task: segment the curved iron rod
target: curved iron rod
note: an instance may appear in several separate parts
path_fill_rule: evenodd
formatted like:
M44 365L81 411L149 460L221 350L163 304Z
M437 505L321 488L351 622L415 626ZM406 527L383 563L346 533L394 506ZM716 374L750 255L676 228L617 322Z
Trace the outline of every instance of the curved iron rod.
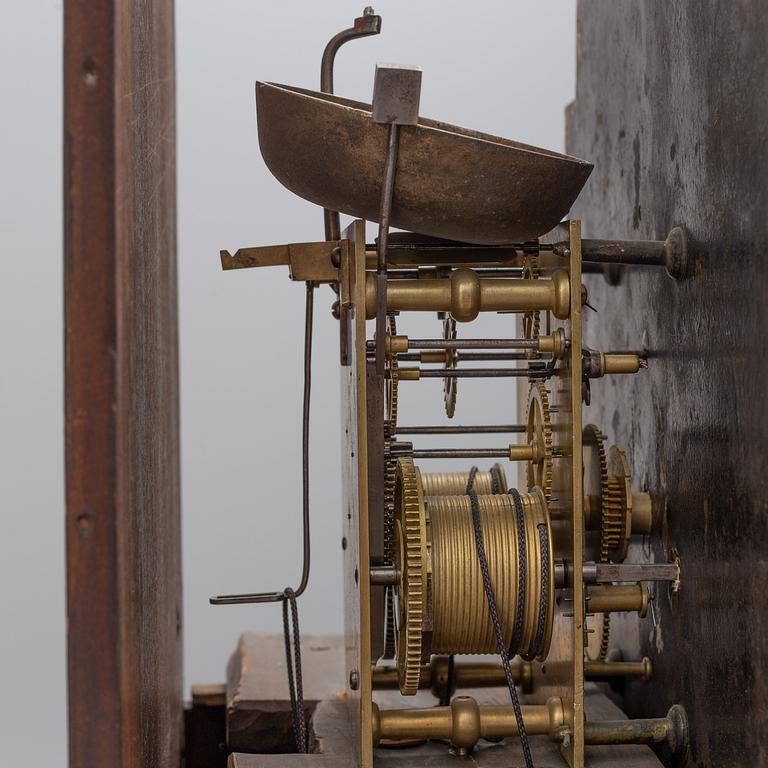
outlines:
M334 90L334 63L336 54L341 46L351 40L372 35L379 34L381 29L381 16L375 15L371 7L365 7L362 16L355 19L353 27L340 32L329 41L323 53L321 65L321 92L333 94ZM325 235L326 240L339 240L341 235L339 213L328 209L324 209Z
M310 569L310 554L309 485L309 433L311 390L311 375L314 295L314 283L307 282L306 289L304 364L304 377L302 441L303 525L303 562L301 580L298 588L292 592L293 599L300 596L307 587ZM290 588L277 592L266 592L211 596L209 602L214 605L280 602L287 598Z

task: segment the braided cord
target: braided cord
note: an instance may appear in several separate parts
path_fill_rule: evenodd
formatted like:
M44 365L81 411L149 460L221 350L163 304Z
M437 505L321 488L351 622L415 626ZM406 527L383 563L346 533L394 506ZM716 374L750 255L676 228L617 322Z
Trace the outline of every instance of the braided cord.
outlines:
M285 588L283 602L283 623L287 670L291 703L292 723L297 753L308 753L307 727L304 708L300 637L297 605L294 591L290 588ZM293 648L291 648L291 624L293 632ZM291 621L289 625L289 605Z
M526 768L533 768L533 761L521 708L510 665L509 655L504 638L502 626L497 607L493 585L491 580L485 548L481 523L478 496L473 487L476 474L478 470L476 466L470 470L466 492L470 499L476 549L490 615L494 629L499 654L505 674L517 725ZM519 502L522 510L519 494L517 494L516 507ZM518 627L516 622L515 632L517 635Z
M511 639L509 652L515 654L522 641L522 635L527 592L526 588L527 572L527 540L522 500L517 489L511 488L509 493L513 499L518 540L518 590L515 621L512 640Z
M549 593L549 554L547 526L544 523L537 526L538 531L541 557L541 589L537 627L533 648L526 660L530 660L540 653L545 631Z
M490 470L491 482L491 490L492 494L498 494L502 493L501 482L497 465L493 465Z

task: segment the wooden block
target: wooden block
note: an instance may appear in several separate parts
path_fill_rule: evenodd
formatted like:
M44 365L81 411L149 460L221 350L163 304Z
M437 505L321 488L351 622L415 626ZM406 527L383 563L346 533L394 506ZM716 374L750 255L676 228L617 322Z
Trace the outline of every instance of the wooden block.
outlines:
M219 684L196 684L192 685L192 706L219 706L224 707L226 704L226 684L221 683Z
M282 635L268 635L247 633L241 636L239 643L229 662L227 674L227 744L231 751L269 753L291 752L294 746L284 642ZM319 701L344 694L344 646L340 636L318 636L304 635L301 642L305 711L309 720Z
M184 768L226 768L228 757L225 740L225 708L223 703L219 705L203 704L204 705L188 704L184 711Z

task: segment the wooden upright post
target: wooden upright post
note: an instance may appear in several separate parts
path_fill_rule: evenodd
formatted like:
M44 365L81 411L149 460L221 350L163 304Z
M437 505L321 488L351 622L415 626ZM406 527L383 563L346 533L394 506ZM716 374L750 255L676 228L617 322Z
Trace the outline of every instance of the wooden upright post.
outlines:
M64 185L66 485L69 720L69 759L71 768L134 768L179 766L181 758L181 598L179 490L178 369L175 209L175 100L173 1L167 0L66 0L64 16Z

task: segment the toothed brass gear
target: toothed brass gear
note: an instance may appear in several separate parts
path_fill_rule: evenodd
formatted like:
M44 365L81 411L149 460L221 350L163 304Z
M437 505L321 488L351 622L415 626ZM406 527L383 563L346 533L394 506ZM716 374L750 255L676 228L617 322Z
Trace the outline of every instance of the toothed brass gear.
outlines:
M394 493L396 466L396 461L386 458L385 463L384 490L384 565L393 565L394 549ZM394 659L396 654L393 587L386 586L385 591L384 640L382 658L387 659Z
M384 599L385 604L384 609L384 641L381 659L390 660L396 658L395 627L395 620L394 616L395 612L395 599L393 587L389 586L385 588Z
M588 614L586 621L589 632L585 651L587 659L591 661L602 661L606 660L610 641L610 613L598 613Z
M610 628L611 614L607 612L602 614L603 620L602 618L601 641L599 655L599 660L606 660L608 652L610 640Z
M540 334L541 318L541 314L540 310L535 310L524 313L523 318L523 328L524 338L531 340L538 338ZM523 279L539 279L538 254L529 254L524 257L522 275ZM534 359L539 356L538 352L533 349L525 349L525 355L527 359Z
M601 528L601 558L604 554L605 561L620 562L626 558L632 531L633 496L631 486L631 473L626 454L615 445L610 448L607 459L608 481L608 492L602 503Z
M617 478L610 478L608 482L608 489L601 501L601 561L606 562L610 560L610 553L620 547L624 529L623 519L624 515L622 499L621 484Z
M390 457L387 449L385 461L384 492L384 550L385 564L389 565L392 561L392 536L394 493L395 482L396 460ZM399 380L397 354L388 354L389 377L386 382L386 397L387 411L385 425L385 442L388 450L392 442L396 440L397 425L398 385ZM396 323L394 315L388 315L388 330L390 338L396 336Z
M528 400L527 427L527 442L536 446L538 455L535 461L528 461L527 466L527 482L529 491L537 486L542 489L547 502L551 500L553 472L553 440L548 392L543 382L536 381L531 383Z
M601 527L600 558L601 562L608 562L608 547L602 526L603 517L602 504L609 494L609 479L607 458L605 448L605 436L595 424L588 424L583 428L582 439L584 447L593 447L597 455L600 479L600 503ZM587 651L587 658L594 661L602 661L606 659L610 640L610 612L592 614L588 620L588 626L592 631L588 640Z
M608 552L614 546L613 539L613 527L610 521L607 521L603 512L605 502L615 493L610 484L607 458L605 448L605 435L593 424L589 424L584 427L582 437L584 447L594 447L598 458L600 479L600 511L601 527L600 562L608 562Z
M396 459L385 458L384 481L384 565L393 564L394 532L394 494L396 470ZM397 354L388 354L389 376L386 381L386 399L385 440L387 447L396 439L399 372ZM382 659L394 659L396 653L393 587L386 587L385 592L384 642ZM389 338L393 337L397 334L395 316L390 314L387 319Z
M388 355L389 373L386 384L387 420L389 428L389 433L391 440L395 439L397 425L398 390L399 372L397 355L393 353ZM387 318L388 320L388 331L390 339L394 338L397 334L395 316L390 314Z
M385 459L384 496L384 551L385 565L391 565L392 561L393 538L394 495L396 462L392 459Z
M443 382L445 411L448 418L453 418L455 411L457 395L457 379L452 377L444 377ZM453 340L457 338L456 321L451 315L447 315L443 321L443 339L448 340ZM456 351L451 349L446 349L445 369L455 369L458 359Z
M400 574L398 593L398 631L398 676L400 693L404 695L415 695L418 690L422 657L422 629L426 603L428 570L426 521L422 487L419 473L411 458L405 457L397 460L395 491L395 566Z

